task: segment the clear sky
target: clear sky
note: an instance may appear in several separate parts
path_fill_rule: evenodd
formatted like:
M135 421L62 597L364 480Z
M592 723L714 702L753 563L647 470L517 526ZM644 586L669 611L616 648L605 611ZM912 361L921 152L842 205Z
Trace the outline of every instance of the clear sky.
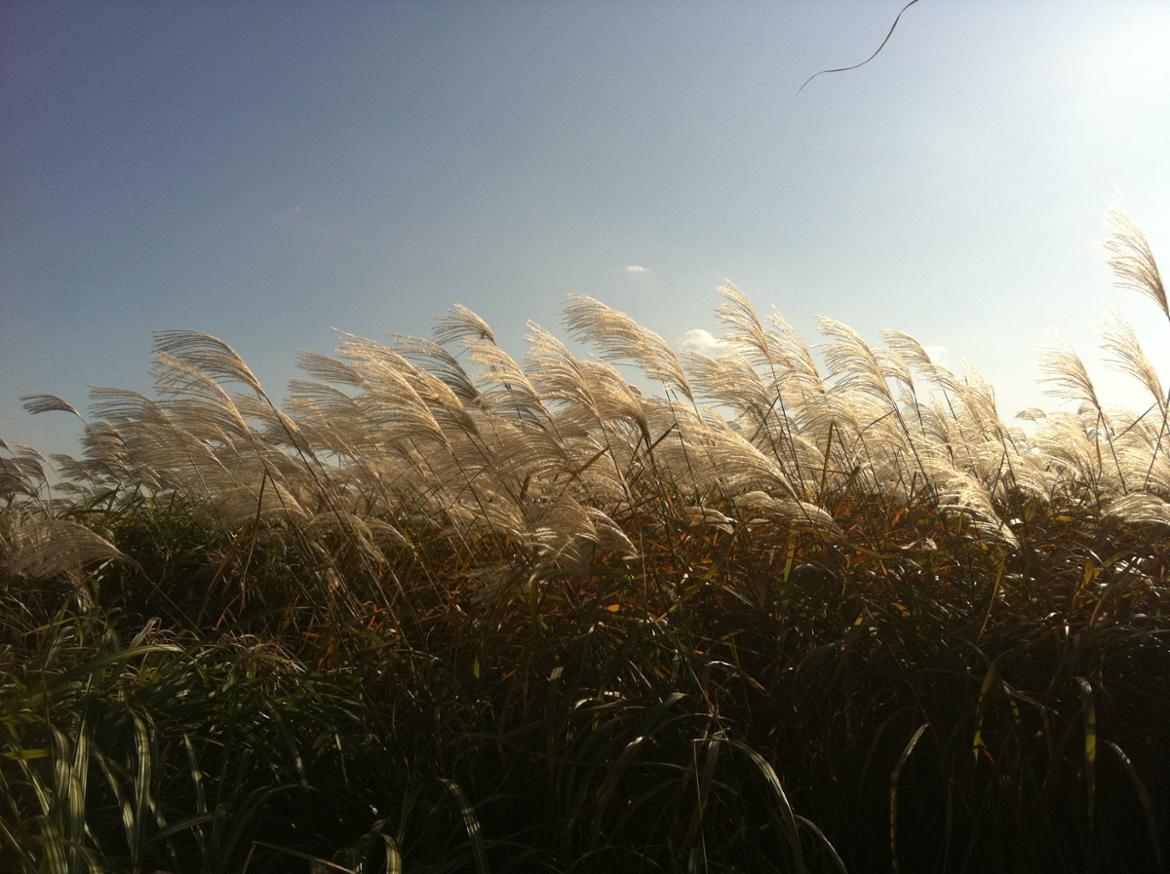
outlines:
M464 302L494 325L504 345L520 356L526 319L557 329L564 294L585 292L626 311L672 341L695 329L714 330L715 285L731 278L766 312L775 306L812 338L816 313L837 317L874 339L882 327L898 327L945 351L948 365L968 361L996 386L1007 414L1041 399L1034 385L1037 352L1055 327L1097 361L1097 331L1111 306L1122 305L1170 376L1170 332L1151 303L1112 289L1099 248L1107 205L1121 193L1170 272L1170 2L923 0L907 12L883 53L861 70L821 77L793 96L811 72L862 60L879 43L904 0L853 2L293 2L6 3L0 9L0 437L69 450L76 424L57 413L30 419L19 408L18 395L49 391L84 405L87 384L147 388L151 330L189 327L231 342L279 396L299 350L332 351L332 326L375 337L394 331L423 334L446 307Z

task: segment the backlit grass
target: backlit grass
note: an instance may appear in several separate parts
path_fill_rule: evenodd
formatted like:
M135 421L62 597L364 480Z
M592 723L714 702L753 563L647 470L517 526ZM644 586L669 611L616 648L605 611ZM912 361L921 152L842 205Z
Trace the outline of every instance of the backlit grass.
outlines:
M935 363L913 337L888 331L880 349L829 319L819 355L781 318L764 324L738 289L721 288L727 356L683 355L624 315L586 297L566 307L566 329L602 359L581 358L551 333L532 325L527 361L513 361L478 317L461 307L439 319L433 340L393 336L386 344L345 335L337 358L302 355L304 374L280 406L227 344L185 331L158 334L155 395L97 388L86 415L58 397L29 396L29 411L78 416L83 455L49 458L7 443L0 468L0 867L20 871L1153 871L1165 867L1170 820L1170 627L1166 605L1170 536L1170 450L1165 389L1127 325L1113 324L1104 338L1110 358L1149 392L1150 409L1127 413L1100 398L1076 352L1057 348L1045 358L1048 388L1077 411L1029 414L1029 429L1004 421L988 385ZM1160 274L1141 232L1118 217L1111 264L1170 320ZM613 364L636 364L660 393L634 390Z

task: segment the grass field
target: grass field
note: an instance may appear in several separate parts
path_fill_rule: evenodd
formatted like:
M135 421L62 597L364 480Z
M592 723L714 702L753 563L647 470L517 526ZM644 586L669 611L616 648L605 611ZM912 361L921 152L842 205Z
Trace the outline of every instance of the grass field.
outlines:
M564 329L597 354L583 359L552 333L531 325L527 360L514 361L475 314L461 307L438 318L433 339L344 337L335 358L308 354L281 407L227 344L193 332L157 334L154 396L97 388L84 415L56 396L28 396L29 412L78 416L83 454L75 459L0 443L0 869L16 871L665 871L1138 872L1166 870L1170 838L1170 440L1166 389L1127 324L1113 323L1103 339L1110 359L1148 392L1148 410L1119 411L1099 397L1077 352L1059 347L1045 356L1046 387L1073 412L1029 413L1027 428L1008 423L979 377L951 373L910 336L888 331L874 348L842 323L823 319L819 354L779 316L763 322L740 291L720 288L726 356L682 354L623 314L587 297L569 300ZM1170 330L1166 291L1144 236L1119 214L1109 248L1118 282L1147 296ZM658 391L637 391L616 365L635 364Z

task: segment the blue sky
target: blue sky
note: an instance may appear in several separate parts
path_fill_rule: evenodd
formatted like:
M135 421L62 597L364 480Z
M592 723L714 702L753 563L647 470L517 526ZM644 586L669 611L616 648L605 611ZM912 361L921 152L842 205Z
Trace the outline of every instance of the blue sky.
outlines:
M277 395L293 373L296 350L331 351L333 326L376 338L390 332L427 333L435 317L458 301L481 313L518 356L528 318L555 329L565 294L585 292L626 311L673 341L696 329L716 330L714 286L728 277L764 311L776 307L811 338L817 313L840 318L873 339L884 326L908 330L956 366L967 360L996 386L1006 413L1042 400L1035 385L1037 352L1055 327L1095 362L1098 328L1114 305L1130 314L1168 375L1170 330L1150 303L1111 288L1099 248L1107 205L1120 192L1166 264L1170 261L1170 6L1164 2L970 2L923 0L907 12L883 54L860 71L821 77L793 96L811 72L864 59L882 38L902 2L856 2L130 3L10 3L0 12L0 436L68 451L75 425L59 414L30 418L20 410L18 395L46 391L84 405L88 384L147 388L151 330L182 327L210 332L232 343Z

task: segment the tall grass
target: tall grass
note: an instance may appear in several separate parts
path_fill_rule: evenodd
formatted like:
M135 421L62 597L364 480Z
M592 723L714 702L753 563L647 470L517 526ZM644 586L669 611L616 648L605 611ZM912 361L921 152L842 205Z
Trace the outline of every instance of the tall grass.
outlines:
M820 355L779 315L763 321L740 290L720 288L725 356L682 354L634 320L590 298L573 297L564 311L567 334L599 355L583 359L552 333L532 324L526 361L511 359L479 316L460 306L438 320L433 339L393 336L385 343L344 334L336 357L307 354L281 407L227 343L192 331L157 334L154 396L97 388L85 415L59 397L29 396L28 410L78 416L84 453L76 459L4 443L0 462L0 628L0 864L19 871L418 870L913 871L1158 870L1170 829L1170 653L1166 576L1170 550L1170 439L1165 388L1127 324L1111 324L1103 341L1111 359L1151 395L1141 415L1107 405L1074 349L1055 348L1043 360L1048 389L1077 408L1009 425L982 379L950 372L909 335L890 331L876 348L843 323L823 319ZM1110 259L1121 283L1146 294L1170 322L1163 284L1148 243L1130 221L1116 215ZM636 365L661 393L642 394L615 366Z

